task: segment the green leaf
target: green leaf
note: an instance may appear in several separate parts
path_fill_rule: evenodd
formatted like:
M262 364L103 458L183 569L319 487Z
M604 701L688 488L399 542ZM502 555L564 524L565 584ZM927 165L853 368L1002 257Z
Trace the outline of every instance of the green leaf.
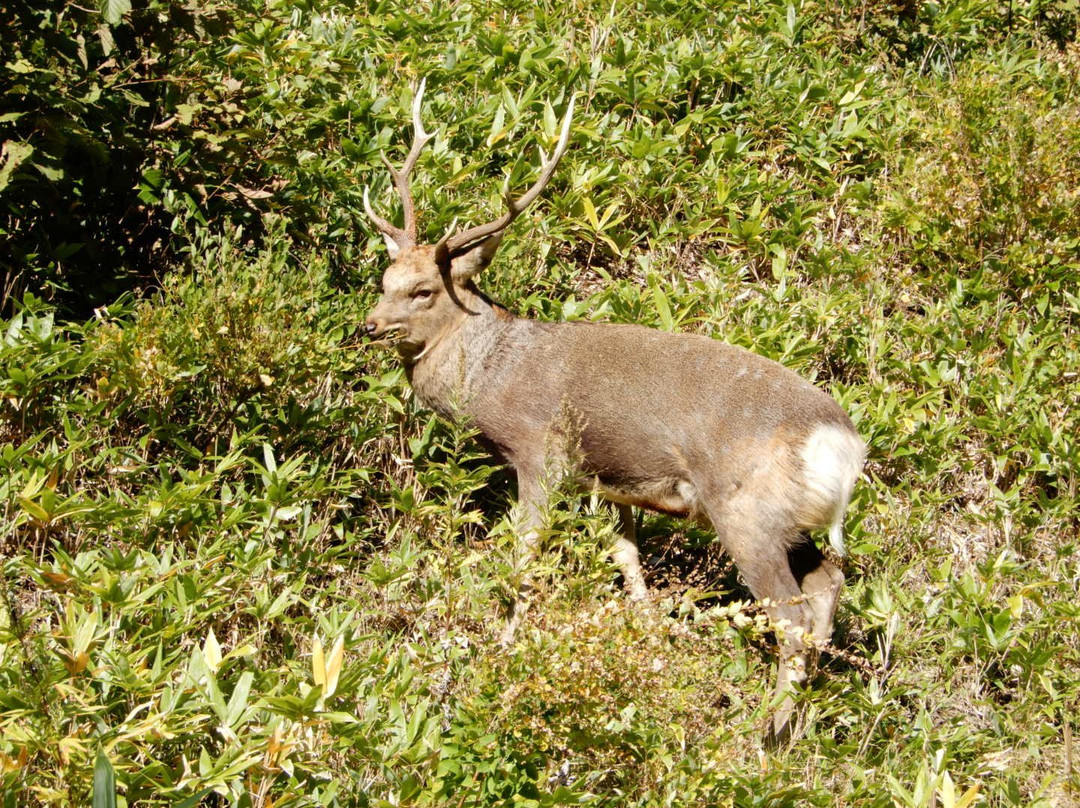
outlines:
M240 718L247 707L251 687L254 677L253 672L247 671L242 674L233 690L226 709L225 724L230 727L234 726Z
M265 465L266 468L271 474L277 471L277 465L272 446L265 442L262 447Z
M99 748L94 769L92 808L117 808L115 773L114 770L103 749Z
M24 512L40 522L46 523L50 521L51 517L49 513L36 502L26 497L19 496L18 500Z
M657 286L652 289L653 298L663 330L668 331L674 331L675 327L674 316L673 318L670 302L666 294Z
M207 796L213 792L213 789L208 788L189 797L179 802L175 803L175 808L196 808L202 802L203 798Z
M101 15L108 24L116 26L122 22L123 16L131 12L131 5L130 0L101 0L99 8Z
M291 521L304 511L301 506L289 506L287 507L282 507L275 512L275 517L280 521Z
M33 163L34 167L51 182L56 182L60 180L64 177L64 170L47 164L39 163Z
M30 144L16 141L5 141L0 151L0 192L10 183L11 177L20 164L32 154L34 150Z

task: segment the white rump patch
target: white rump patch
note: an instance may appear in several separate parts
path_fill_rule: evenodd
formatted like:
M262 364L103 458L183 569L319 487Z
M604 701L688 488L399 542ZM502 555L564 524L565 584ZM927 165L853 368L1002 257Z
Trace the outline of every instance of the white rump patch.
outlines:
M799 452L803 463L805 490L808 499L804 513L807 529L828 527L830 544L839 555L845 554L843 529L844 513L865 460L866 448L861 439L851 430L836 425L828 424L817 427Z

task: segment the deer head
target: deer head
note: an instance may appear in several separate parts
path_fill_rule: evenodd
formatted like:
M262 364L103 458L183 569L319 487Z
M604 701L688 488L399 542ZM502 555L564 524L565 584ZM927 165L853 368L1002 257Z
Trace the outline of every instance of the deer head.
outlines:
M418 245L416 213L409 184L409 176L423 147L434 136L423 129L421 109L425 83L422 79L415 93L412 108L414 136L412 145L400 171L383 156L403 207L403 225L400 229L375 213L370 204L368 188L364 193L365 211L384 237L392 263L383 276L381 298L366 320L365 331L372 337L388 336L396 344L406 361L416 361L443 335L457 326L472 310L470 305L478 293L472 282L473 277L490 264L507 228L540 194L551 178L568 145L573 106L572 96L563 120L558 144L550 157L542 151L539 177L524 194L516 198L510 196L509 179L504 187L505 213L494 220L455 233L449 232L433 245Z

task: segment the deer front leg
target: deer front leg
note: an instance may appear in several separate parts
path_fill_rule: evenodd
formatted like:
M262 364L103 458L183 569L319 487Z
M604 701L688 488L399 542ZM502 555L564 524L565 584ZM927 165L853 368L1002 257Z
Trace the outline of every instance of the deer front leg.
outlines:
M525 614L533 587L528 568L536 552L546 499L546 493L539 477L518 470L518 501L515 522L519 534L516 549L515 567L522 570L522 578L517 592L508 609L507 621L500 635L500 644L504 647L511 645L519 625Z
M613 559L619 567L624 579L624 582L632 600L644 600L648 593L640 563L636 532L636 525L631 505L617 504L618 522L618 530L611 555Z

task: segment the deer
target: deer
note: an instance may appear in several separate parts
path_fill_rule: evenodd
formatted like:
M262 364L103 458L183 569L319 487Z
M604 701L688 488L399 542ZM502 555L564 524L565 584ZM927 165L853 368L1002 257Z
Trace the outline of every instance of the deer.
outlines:
M867 456L865 445L848 415L831 396L774 360L704 335L661 331L634 324L548 322L519 317L489 298L476 283L477 276L490 265L508 228L544 191L569 145L574 98L569 100L551 156L541 149L539 173L533 185L516 198L504 184L505 213L493 220L458 231L455 224L436 244L420 244L409 178L424 146L434 135L425 131L421 117L424 81L412 93L412 144L400 170L381 154L403 209L401 228L376 213L364 188L365 212L384 239L391 262L382 276L381 295L362 327L368 338L393 344L418 402L451 420L466 420L517 476L517 546L526 560L535 552L551 488L569 467L582 487L615 504L617 532L611 554L632 600L646 599L648 592L639 556L633 507L693 519L711 527L748 589L770 619L778 647L776 681L765 739L772 746L791 738L795 690L806 683L820 647L829 642L845 576L809 536L812 531L826 530L833 552L844 555L844 515ZM523 616L531 585L525 580L509 607L501 642L509 646Z

